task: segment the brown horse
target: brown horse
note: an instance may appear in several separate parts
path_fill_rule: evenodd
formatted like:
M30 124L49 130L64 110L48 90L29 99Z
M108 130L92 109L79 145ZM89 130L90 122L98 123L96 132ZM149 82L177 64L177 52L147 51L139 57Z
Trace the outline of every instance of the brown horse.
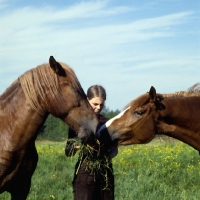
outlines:
M49 59L49 64L43 64L26 72L15 81L12 84L0 97L0 193L7 191L11 194L12 200L25 200L29 192L31 184L31 179L36 167L38 159L38 155L35 146L35 142L38 132L45 121L49 113L50 113L59 118L72 127L85 142L94 136L98 122L97 118L87 100L87 98L73 70L65 64L57 62L52 55Z
M101 142L105 143L105 139L111 143L106 145L110 146L115 140L115 142L122 145L139 144L148 143L154 138L155 134L164 134L171 137L175 138L191 146L199 151L200 149L200 93L196 92L180 92L172 94L156 94L156 91L154 87L152 87L148 93L142 95L136 99L129 103L125 110L119 114L115 117L107 121L105 125L101 127L97 134Z

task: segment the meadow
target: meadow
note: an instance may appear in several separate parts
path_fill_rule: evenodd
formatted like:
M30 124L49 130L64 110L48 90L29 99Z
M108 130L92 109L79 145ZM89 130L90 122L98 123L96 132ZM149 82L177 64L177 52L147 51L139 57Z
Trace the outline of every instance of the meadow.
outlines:
M148 144L142 145L133 145L119 148L119 153L113 160L113 164L115 176L115 199L119 200L196 200L200 198L200 159L199 152L195 150L191 147L181 142L172 140L160 140L158 139ZM71 158L67 158L64 153L65 143L63 142L36 142L37 149L39 156L39 160L37 168L33 176L31 190L28 197L28 200L73 200L72 189L72 182L75 164L77 159L77 155ZM2 193L0 196L0 200L9 200L9 193Z

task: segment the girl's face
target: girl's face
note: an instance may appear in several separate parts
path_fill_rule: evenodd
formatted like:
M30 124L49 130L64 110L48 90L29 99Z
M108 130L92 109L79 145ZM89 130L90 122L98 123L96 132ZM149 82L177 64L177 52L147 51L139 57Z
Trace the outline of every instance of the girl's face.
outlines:
M105 100L104 100L99 97L95 97L89 100L88 98L88 100L93 109L95 113L96 114L100 114L100 113L102 110L103 109Z

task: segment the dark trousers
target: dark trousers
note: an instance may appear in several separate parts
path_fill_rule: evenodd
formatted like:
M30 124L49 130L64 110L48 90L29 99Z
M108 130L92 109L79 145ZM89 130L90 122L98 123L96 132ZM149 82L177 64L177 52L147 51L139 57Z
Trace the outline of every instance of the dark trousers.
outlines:
M82 166L79 170L77 175L75 175L73 183L74 200L114 200L114 177L112 172L109 168L107 172L108 181L105 181L105 177L103 175L99 174L92 174L89 172L85 171L85 168L83 167ZM106 184L107 182L107 186Z

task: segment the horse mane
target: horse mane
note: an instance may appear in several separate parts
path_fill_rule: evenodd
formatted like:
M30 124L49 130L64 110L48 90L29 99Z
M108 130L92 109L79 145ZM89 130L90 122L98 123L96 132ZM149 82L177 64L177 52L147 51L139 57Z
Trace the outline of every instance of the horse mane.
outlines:
M45 111L41 104L39 100L40 99L46 104L53 109L53 105L51 105L51 103L48 99L46 95L45 89L48 88L50 94L52 98L50 98L58 103L60 102L62 97L61 92L59 85L58 78L57 74L53 71L49 65L50 64L43 64L26 72L18 78L19 81L26 97L32 108L37 112L42 115L46 112ZM83 90L73 70L65 64L64 63L60 63L63 68L65 68L67 75L67 81L69 85L80 91L84 94ZM55 91L59 91L60 95L57 96ZM56 108L54 108L54 109L56 113Z
M162 96L166 98L173 97L187 97L196 96L200 96L200 83L197 83L187 89L187 91L181 91L169 94L162 94Z
M173 93L163 94L157 94L160 96L166 99L166 98L181 97L187 97L196 96L200 96L200 83L197 83L195 84L189 88L188 87L187 91L181 91ZM124 109L129 108L127 107L131 107L133 109L141 106L149 102L149 97L148 92L131 101L130 103L126 105Z

